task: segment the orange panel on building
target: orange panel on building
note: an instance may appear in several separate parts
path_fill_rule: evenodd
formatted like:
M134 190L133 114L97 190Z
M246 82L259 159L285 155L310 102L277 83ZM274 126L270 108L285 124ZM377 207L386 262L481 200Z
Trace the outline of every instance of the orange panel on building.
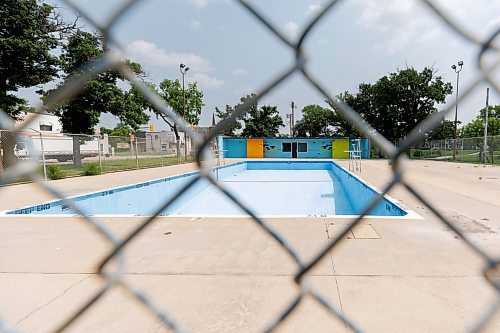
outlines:
M263 158L264 154L263 139L247 139L247 157L250 158Z

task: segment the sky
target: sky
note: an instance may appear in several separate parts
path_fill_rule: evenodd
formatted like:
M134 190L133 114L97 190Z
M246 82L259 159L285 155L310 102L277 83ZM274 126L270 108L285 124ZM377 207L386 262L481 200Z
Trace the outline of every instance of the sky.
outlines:
M210 125L214 108L237 104L242 96L258 91L294 62L294 52L274 36L241 5L235 0L145 0L140 2L114 27L113 34L122 47L125 57L141 63L152 82L158 83L164 79L181 79L179 64L184 63L191 68L186 75L186 82L196 82L205 94L200 126ZM453 102L455 98L456 75L451 66L461 60L465 63L460 73L459 94L479 76L477 61L478 47L459 36L434 15L420 0L346 0L340 2L314 29L305 43L305 48L308 58L307 67L332 96L347 90L355 93L360 82L373 83L383 76L409 66L419 70L431 65L438 74L453 84L454 92L446 101ZM294 40L299 36L301 30L326 2L306 0L247 0L269 19L276 28ZM467 30L485 38L500 26L500 1L482 0L435 0L436 4L462 23ZM300 119L300 109L309 104L326 105L322 96L297 73L260 100L259 104L276 105L286 123L292 100L297 106L296 119ZM485 105L486 85L481 85L473 94L459 104L458 119L465 123L475 118ZM87 0L78 2L80 7L99 22L104 22L123 0ZM58 5L67 19L71 20L74 14L63 1L52 0L51 3ZM112 127L118 121L108 114L101 117L101 126ZM490 88L490 104L500 104L500 96ZM169 127L160 120L152 119L156 130L165 130ZM37 98L27 90L24 95L33 102ZM80 20L87 30L94 28L84 20ZM288 134L288 125L280 131ZM455 113L450 113L447 119L453 119Z

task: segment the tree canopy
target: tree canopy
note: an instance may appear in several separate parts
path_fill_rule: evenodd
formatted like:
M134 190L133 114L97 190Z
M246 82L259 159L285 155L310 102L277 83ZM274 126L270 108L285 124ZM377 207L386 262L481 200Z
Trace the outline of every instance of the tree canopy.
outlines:
M229 118L231 115L235 110L235 108L231 106L226 104L225 109L226 110L222 110L217 107L215 107L215 115L219 120L219 122ZM220 135L227 136L237 136L236 131L240 130L242 127L241 123L237 120L236 121L232 123L229 127L225 128L221 133L220 131Z
M75 97L56 108L54 112L60 119L64 132L78 134L94 134L96 126L102 113L109 113L119 118L120 121L134 129L138 129L140 125L146 123L149 119L133 90L125 91L118 86L119 80L124 80L118 73L112 70L108 70L98 75L87 83L83 90ZM74 76L83 74L84 66L105 52L99 36L78 29L73 35L69 36L68 41L63 47L60 59L64 72L62 84ZM74 156L73 162L76 167L81 165L80 145L84 143L87 138L80 136L74 136L73 143ZM128 62L130 68L137 71L141 70L140 64ZM54 91L47 91L46 96Z
M468 123L461 128L461 136L465 138L472 137L480 137L484 136L484 132L485 116L486 108L480 109L480 114L476 118L476 119ZM490 106L488 112L488 136L493 136L500 135L500 105L496 105L494 106Z
M197 83L189 83L183 93L182 85L178 79L174 80L165 79L160 83L159 90L160 94L171 108L185 119L190 125L198 125L203 105L204 107L203 97L204 95L202 91L197 88ZM164 114L160 112L160 116L168 123L171 128L175 127L172 121L168 121L168 118L163 118ZM184 100L183 96L185 96L185 110L184 107Z
M441 140L451 138L455 137L454 136L454 121L448 120L443 120L439 126L433 130L428 133L428 138L431 140ZM457 122L457 124L459 123L461 122Z
M110 136L115 136L128 137L132 134L133 130L126 124L122 122L120 122L113 128L115 129L111 129L103 127L100 128L100 134L106 134Z
M254 103L243 116L242 119L244 123L244 128L241 134L246 137L274 137L279 135L279 128L285 126L282 118L276 106L265 105L259 108L257 103ZM242 105L246 100L255 96L255 93L241 98L240 100L240 104L235 107Z
M60 15L53 6L44 3L40 4L37 0L11 0L0 2L0 108L15 118L23 106L24 100L14 95L20 88L28 88L47 83L56 78L60 63L60 59L53 53L61 44L67 33L72 32L76 25L76 21L70 24L63 21Z
M332 127L335 123L335 113L330 109L322 107L318 105L306 105L302 110L302 118L295 124L295 128L294 133L296 136L311 137L324 137L333 135L334 128Z
M441 76L437 76L433 69L426 67L420 72L413 68L407 68L382 77L375 84L361 83L358 87L358 92L354 94L346 92L338 96L356 111L369 123L390 141L402 139L423 120L429 115L438 111L435 105L444 103L446 96L452 93L452 84L444 82ZM343 128L348 133L349 128Z
M136 91L132 89L125 91L118 86L118 81L122 79L118 73L110 70L98 75L95 79L88 82L84 90L72 99L55 110L55 114L59 116L63 127L63 131L69 133L93 134L96 126L102 113L109 113L118 117L120 121L135 129L149 120L149 116L144 111L141 105L137 100ZM68 42L63 48L60 60L65 73L64 77L65 81L75 75L80 75L84 72L82 66L101 55L104 51L99 36L85 31L78 30L68 38ZM130 63L132 68L137 70L140 66Z

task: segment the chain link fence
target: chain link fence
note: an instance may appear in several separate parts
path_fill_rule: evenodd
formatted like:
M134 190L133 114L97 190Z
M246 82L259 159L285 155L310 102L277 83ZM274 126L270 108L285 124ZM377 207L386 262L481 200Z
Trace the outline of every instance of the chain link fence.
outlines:
M457 144L456 149L456 161L460 162L471 163L500 164L500 136L488 136L487 139L486 150L484 144L484 137L459 138L456 140ZM448 161L452 161L453 157L453 147L454 139L446 139L440 140L426 141L412 147L410 153L410 158L415 159L427 159Z
M172 132L139 132L129 137L101 135L90 135L59 133L49 133L38 131L0 131L0 176L9 166L9 159L15 163L30 162L39 166L38 172L45 179L57 179L82 175L93 175L102 173L171 165L194 161L194 154L188 141L186 154L184 150L185 146L182 136L179 143L180 151L177 155L177 140ZM25 176L12 181L28 181Z
M168 200L153 216L145 218L142 223L124 237L112 233L105 224L88 215L49 182L44 182L39 171L39 163L23 163L15 157L12 149L17 143L15 138L23 133L27 124L16 125L1 111L0 120L2 128L12 130L2 140L5 154L1 183L5 184L20 177L25 177L34 181L49 193L61 199L76 212L108 242L112 249L99 264L97 272L106 282L100 290L88 298L87 302L70 317L57 319L61 321L58 332L67 328L90 309L113 288L120 287L160 321L174 332L185 332L183 325L172 316L169 311L156 305L150 297L123 277L127 248L132 241L155 221L159 212L167 208L196 183L202 179L207 179L246 213L287 252L296 264L298 271L294 280L299 289L292 301L267 325L266 332L274 331L286 320L295 313L298 307L307 297L315 300L332 316L341 319L353 332L364 332L356 321L349 318L335 305L310 285L307 278L312 269L332 250L341 246L344 238L383 197L390 190L397 184L403 186L474 252L484 261L484 279L496 290L497 296L495 302L489 306L475 323L471 323L471 332L481 332L497 313L500 305L500 282L494 278L500 259L492 257L468 239L453 221L441 214L438 208L401 176L405 173L401 161L410 147L425 139L425 133L437 127L448 112L454 109L455 105L449 105L446 110L433 115L425 120L407 136L406 140L396 147L389 142L348 106L336 98L335 94L322 85L308 69L307 62L315 56L306 57L304 45L317 23L326 18L326 14L336 10L339 1L327 1L319 12L301 30L298 40L292 40L281 33L276 24L249 2L240 0L239 4L296 56L293 64L281 73L271 76L262 85L255 96L236 108L232 116L218 124L213 132L203 140L195 136L188 123L164 104L161 98L155 94L127 68L117 42L110 31L125 14L141 1L128 0L122 3L108 21L103 24L98 23L79 8L75 2L66 1L67 5L76 11L104 35L104 42L114 47L88 67L89 71L68 81L45 101L44 110L51 110L63 101L71 98L83 88L86 81L103 71L112 68L119 72L145 96L158 111L162 112L176 123L198 147L195 158L200 169L199 175L184 186L173 198ZM345 119L349 121L377 147L383 155L390 158L392 167L392 179L375 199L365 208L360 216L353 218L339 234L307 261L303 257L284 236L275 231L267 221L255 215L253 211L229 192L210 173L213 163L203 162L209 160L210 142L219 133L247 111L252 104L288 80L294 74L298 74L327 99L332 100ZM486 82L500 92L499 84L492 77L500 62L498 55L499 47L495 40L500 31L500 26L492 35L485 39L478 37L435 5L432 0L421 0L438 18L467 41L476 45L479 49L477 64L480 73L463 92L458 102L468 97L479 84ZM134 143L117 140L112 146L118 154L122 148L128 155ZM8 319L0 315L0 328L9 332ZM493 62L486 62L483 57L488 50L497 56ZM140 150L139 145L147 147L147 137L143 142L137 141L136 153ZM150 156L158 152L151 147Z

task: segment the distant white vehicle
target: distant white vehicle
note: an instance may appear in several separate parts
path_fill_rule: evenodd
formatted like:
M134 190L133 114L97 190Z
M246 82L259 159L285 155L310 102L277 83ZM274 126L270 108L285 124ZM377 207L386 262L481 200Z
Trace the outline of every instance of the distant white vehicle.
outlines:
M41 159L42 151L42 140L43 140L43 149L46 160L54 159L60 162L69 161L73 159L73 139L72 137L60 134L43 135L43 139L36 133L27 133L24 135L18 137L17 142L14 147L14 154L17 158L22 159L36 158ZM89 137L90 140L83 143L80 147L80 153L82 158L95 157L99 155L99 140L96 138Z

